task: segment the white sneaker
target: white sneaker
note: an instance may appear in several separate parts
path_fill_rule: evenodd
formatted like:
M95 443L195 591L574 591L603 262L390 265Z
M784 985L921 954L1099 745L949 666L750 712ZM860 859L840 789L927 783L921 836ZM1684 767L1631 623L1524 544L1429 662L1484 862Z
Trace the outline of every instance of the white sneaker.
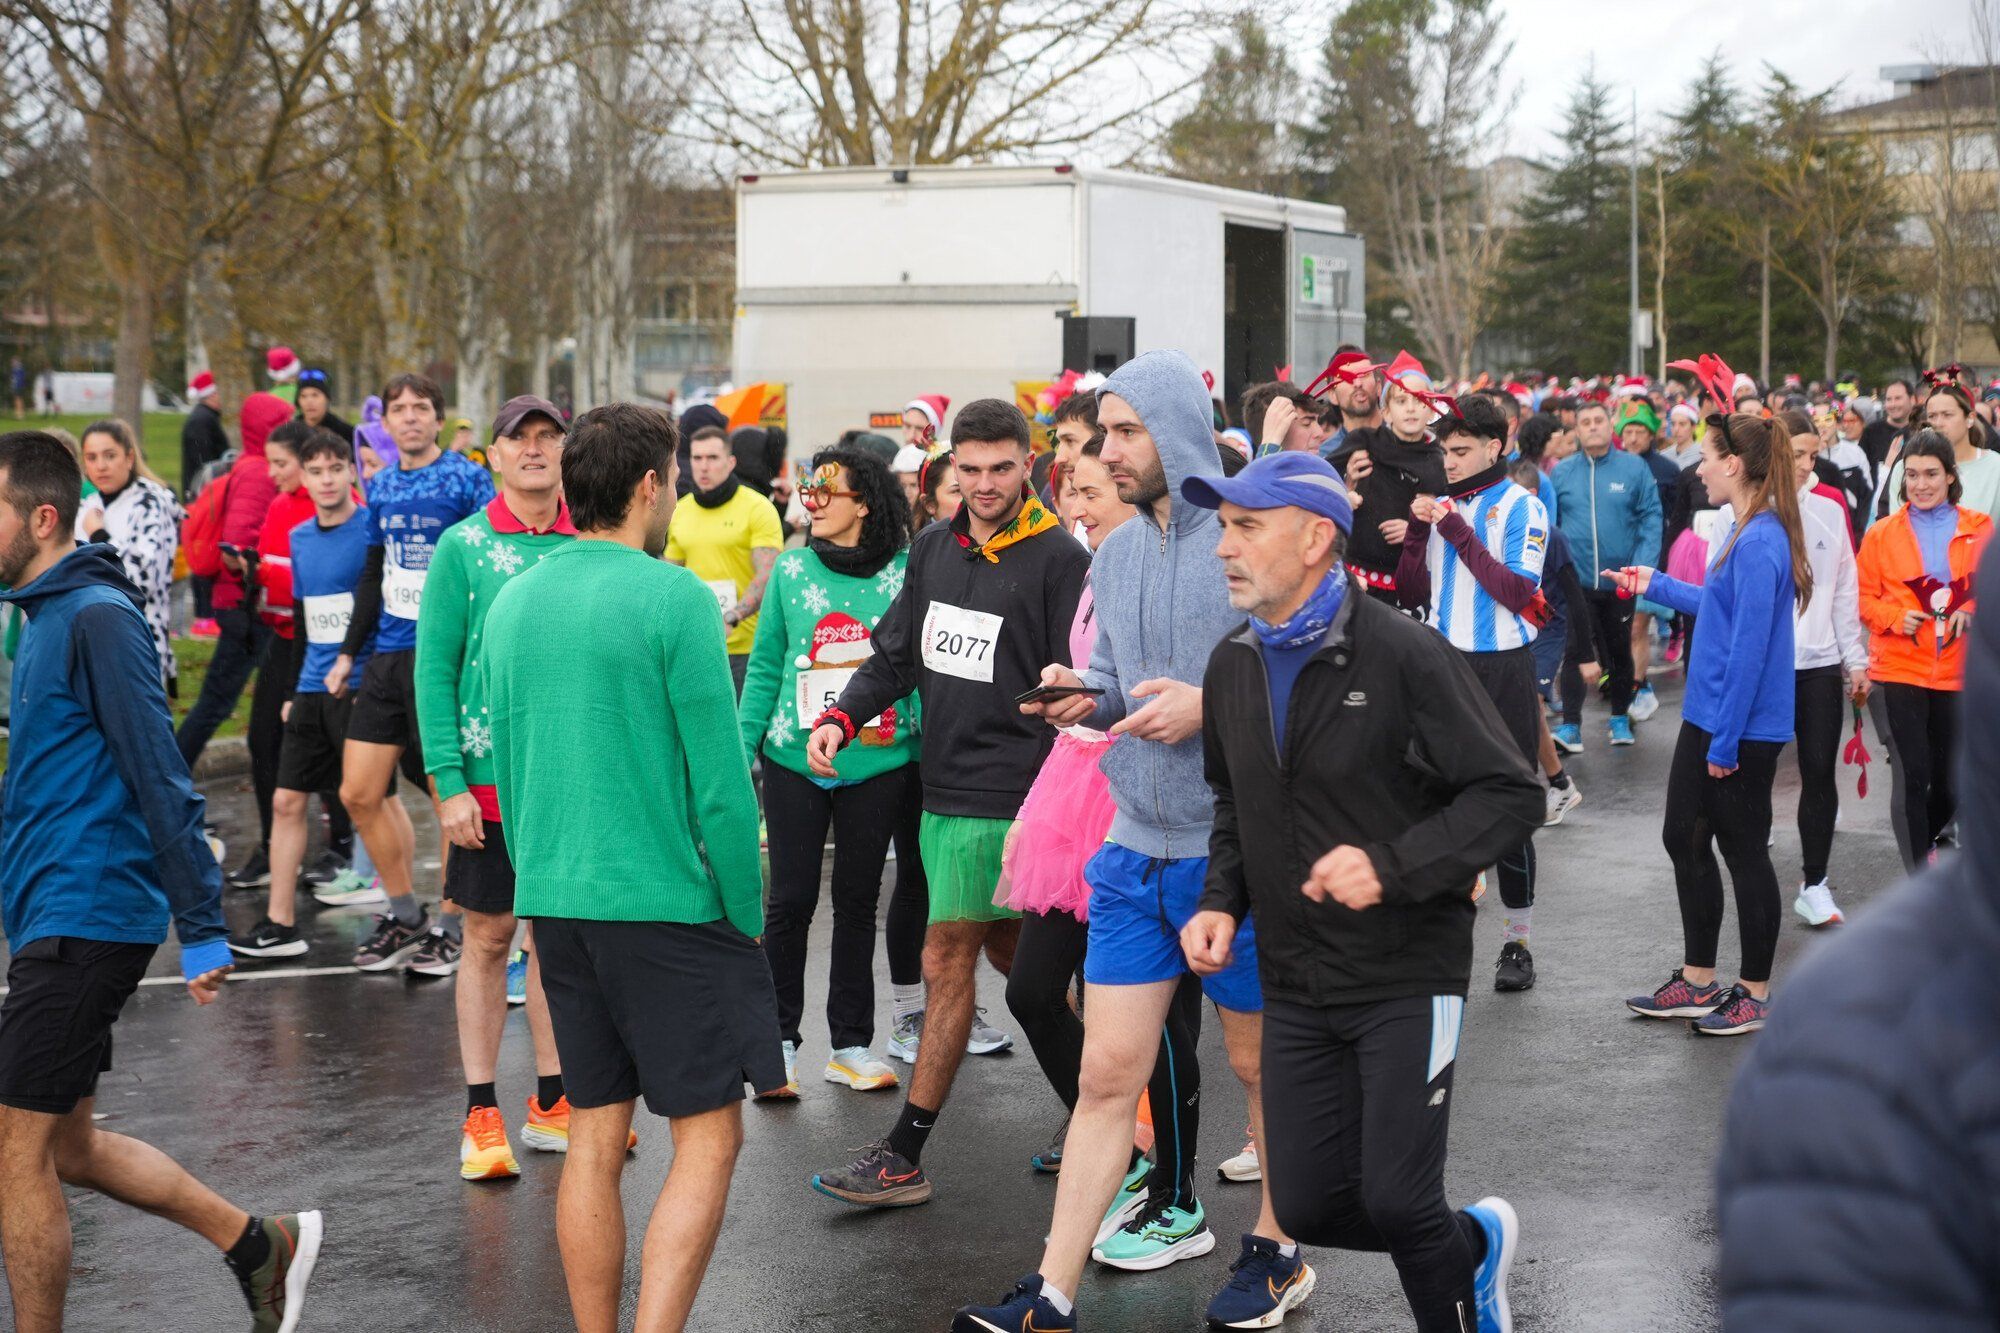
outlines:
M1559 788L1552 786L1547 788L1544 827L1553 826L1561 823L1565 815L1582 803L1583 797L1579 787L1573 777L1567 787Z
M838 1049L832 1053L824 1071L825 1081L842 1084L857 1090L873 1090L892 1087L898 1083L898 1077L891 1067L874 1056L867 1046L857 1046Z
M1241 1153L1222 1162L1218 1167L1218 1175L1223 1179L1238 1182L1260 1182L1263 1177L1256 1144L1253 1140L1248 1142Z
M992 1055L1008 1050L1014 1044L1011 1035L986 1023L984 1009L980 1008L976 1010L967 1045L967 1053L974 1055Z
M320 904L330 906L361 906L387 904L388 899L378 876L366 883L353 869L343 869L333 880L313 890L313 897Z
M916 1061L923 1029L925 1013L922 1009L896 1019L889 1039L885 1048L888 1055L904 1063L913 1065Z
M1844 918L1834 901L1828 883L1823 880L1817 884L1801 886L1794 903L1794 910L1808 925L1816 927L1843 924Z
M786 1077L785 1083L782 1087L758 1093L755 1099L762 1101L789 1100L799 1098L800 1090L796 1075L797 1047L792 1041L785 1041L781 1044Z
M1636 692L1628 709L1628 714L1634 722L1643 722L1655 716L1661 707L1658 698L1651 685L1647 685Z

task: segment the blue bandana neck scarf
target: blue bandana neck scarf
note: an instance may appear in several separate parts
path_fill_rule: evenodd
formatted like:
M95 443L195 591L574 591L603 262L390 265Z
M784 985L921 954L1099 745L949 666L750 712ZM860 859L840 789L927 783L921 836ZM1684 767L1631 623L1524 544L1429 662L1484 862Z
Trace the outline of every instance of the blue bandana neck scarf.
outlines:
M1297 649L1309 646L1323 638L1339 610L1347 590L1347 579L1341 564L1335 563L1299 610L1287 620L1274 625L1252 615L1249 623L1265 647L1276 649Z

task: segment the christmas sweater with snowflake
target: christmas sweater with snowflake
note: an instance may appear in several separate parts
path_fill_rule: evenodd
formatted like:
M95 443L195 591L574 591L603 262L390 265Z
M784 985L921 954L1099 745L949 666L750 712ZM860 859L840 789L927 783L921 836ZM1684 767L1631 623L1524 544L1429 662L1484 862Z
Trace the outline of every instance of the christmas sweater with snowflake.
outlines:
M863 578L834 573L809 548L782 553L768 582L737 713L746 756L754 759L760 748L767 759L822 785L832 785L810 773L805 750L813 721L835 700L873 650L873 630L904 584L908 552L900 552L876 574ZM861 782L917 760L916 700L912 694L884 708L880 715L863 723L856 738L835 760L839 783Z
M420 737L427 771L435 782L439 801L470 791L479 802L483 819L500 819L495 786L491 719L478 666L487 611L500 591L512 578L576 536L565 506L550 529L532 530L515 517L500 494L482 509L448 529L434 546L417 627L414 673Z

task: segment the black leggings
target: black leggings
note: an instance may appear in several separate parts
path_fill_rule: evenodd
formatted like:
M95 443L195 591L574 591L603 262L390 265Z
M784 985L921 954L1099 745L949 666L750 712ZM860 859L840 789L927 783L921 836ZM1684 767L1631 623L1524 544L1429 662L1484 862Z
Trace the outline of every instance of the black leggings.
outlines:
M1521 750L1531 772L1539 773L1541 701L1536 686L1536 671L1531 647L1493 652L1465 652L1461 654L1493 704L1505 730ZM1500 857L1495 868L1503 905L1517 909L1533 906L1536 860L1531 835L1518 846Z
M1077 1102L1084 1041L1084 1023L1069 1001L1071 985L1080 975L1087 947L1088 927L1068 912L1026 913L1005 995L1010 1012L1019 1024L1051 1086L1066 1108L1073 1111ZM1157 1189L1172 1181L1185 1204L1194 1199L1192 1176L1199 1125L1200 1071L1197 1048L1202 1013L1200 981L1187 975L1175 991L1147 1094L1155 1129L1155 1159L1163 1169L1154 1179Z
M1608 678L1608 696L1613 716L1626 716L1637 685L1631 639L1635 602L1619 597L1615 591L1585 588L1584 597L1598 654L1598 663ZM1565 721L1575 721L1570 715L1566 703Z
M283 707L292 697L301 665L303 642L272 633L269 646L254 681L247 737L254 794L260 820L261 836L260 846L268 850L283 731Z
M917 800L914 764L863 781L827 790L777 763L763 765L771 876L764 947L771 966L782 1038L799 1044L810 924L820 897L822 858L830 825L835 845L831 882L833 914L827 1020L833 1050L873 1043L875 919L886 855L899 812Z
M1302 1244L1391 1254L1420 1333L1462 1333L1475 1327L1474 1276L1486 1245L1479 1225L1447 1204L1443 1176L1462 997L1417 997L1314 1009L1267 999L1263 1022L1262 1058L1264 1085L1284 1093L1265 1097L1262 1160L1278 1225Z
M1958 744L1959 692L1883 682L1875 687L1881 692L1895 748L1897 788L1908 845L1903 848L1906 868L1914 871L1927 862L1930 851L1956 814L1956 797L1952 767Z
M886 920L885 941L890 979L895 986L914 986L923 984L922 960L929 913L928 883L919 845L919 830L922 810L920 769L918 764L908 765L913 786L905 806L896 813L892 843L896 854L896 876Z
M1846 691L1843 669L1836 665L1803 669L1796 673L1795 725L1797 760L1802 784L1796 817L1802 846L1803 883L1809 886L1819 884L1826 878L1839 803L1837 781Z
M1685 964L1696 968L1714 968L1724 907L1723 887L1714 849L1719 845L1734 886L1741 939L1741 980L1762 983L1770 979L1781 911L1780 894L1767 843L1771 827L1771 795L1782 742L1740 740L1737 769L1723 779L1712 778L1707 771L1707 753L1712 737L1707 731L1683 721L1668 776L1663 841L1673 864L1684 933Z

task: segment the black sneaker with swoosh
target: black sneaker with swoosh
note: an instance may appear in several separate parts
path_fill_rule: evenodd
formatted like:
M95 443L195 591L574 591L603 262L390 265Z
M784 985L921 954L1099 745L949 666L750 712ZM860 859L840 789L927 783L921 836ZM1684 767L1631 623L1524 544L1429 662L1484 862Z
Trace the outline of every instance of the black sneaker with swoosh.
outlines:
M875 1208L911 1206L928 1202L933 1188L919 1166L892 1149L885 1138L866 1147L855 1160L844 1167L814 1175L810 1183L816 1191L852 1205Z

